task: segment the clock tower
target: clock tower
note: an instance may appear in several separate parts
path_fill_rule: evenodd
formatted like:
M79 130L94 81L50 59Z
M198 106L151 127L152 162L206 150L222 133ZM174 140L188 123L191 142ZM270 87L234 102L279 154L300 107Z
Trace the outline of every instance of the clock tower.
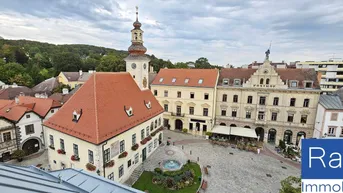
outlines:
M143 45L143 32L140 28L142 24L138 21L138 7L136 7L136 21L133 23L134 29L131 30L131 40L132 44L131 45L128 49L129 53L129 55L124 59L126 63L126 71L130 73L133 78L136 82L140 89L143 90L149 89L149 62L150 60L145 54L147 50Z

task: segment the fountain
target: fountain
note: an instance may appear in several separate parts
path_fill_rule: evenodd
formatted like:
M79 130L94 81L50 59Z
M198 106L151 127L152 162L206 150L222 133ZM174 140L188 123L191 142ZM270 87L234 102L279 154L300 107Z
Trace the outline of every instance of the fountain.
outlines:
M166 160L162 162L163 171L164 170L173 171L181 169L182 165L179 161L173 160Z

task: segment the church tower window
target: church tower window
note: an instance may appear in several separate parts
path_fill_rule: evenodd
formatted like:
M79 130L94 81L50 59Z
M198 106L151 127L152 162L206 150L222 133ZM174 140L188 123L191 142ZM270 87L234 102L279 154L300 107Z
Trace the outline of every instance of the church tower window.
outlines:
M260 84L263 84L264 80L262 77L260 80Z

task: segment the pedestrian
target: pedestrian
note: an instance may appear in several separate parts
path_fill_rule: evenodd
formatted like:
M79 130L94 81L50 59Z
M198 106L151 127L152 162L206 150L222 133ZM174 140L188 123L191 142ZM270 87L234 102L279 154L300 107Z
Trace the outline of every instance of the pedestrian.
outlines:
M258 148L257 151L258 154L260 154L260 148Z

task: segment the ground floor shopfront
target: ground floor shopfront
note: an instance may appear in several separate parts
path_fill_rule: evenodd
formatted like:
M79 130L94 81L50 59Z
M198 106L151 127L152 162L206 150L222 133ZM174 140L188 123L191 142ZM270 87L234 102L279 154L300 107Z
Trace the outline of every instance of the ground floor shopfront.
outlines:
M287 144L291 144L298 145L300 141L301 138L311 138L313 134L313 129L309 128L304 128L285 126L263 125L259 125L248 123L232 122L234 121L222 119L217 119L216 122L217 125L226 126L236 127L240 127L254 129L256 133L258 141L265 142L278 145L279 144L279 140L283 140Z

